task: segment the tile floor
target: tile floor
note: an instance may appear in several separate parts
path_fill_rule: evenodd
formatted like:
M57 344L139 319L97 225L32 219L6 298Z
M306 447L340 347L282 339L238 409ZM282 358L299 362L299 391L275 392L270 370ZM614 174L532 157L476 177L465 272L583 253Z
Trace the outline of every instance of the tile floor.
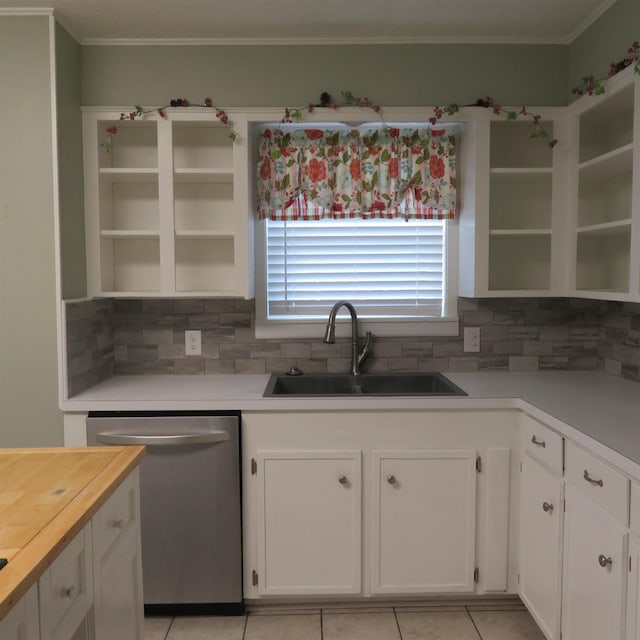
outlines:
M229 617L200 617L146 618L144 640L545 640L525 608L519 605L496 606L475 604L467 606L394 607L370 609L337 609L329 608L304 610L254 611L245 616Z

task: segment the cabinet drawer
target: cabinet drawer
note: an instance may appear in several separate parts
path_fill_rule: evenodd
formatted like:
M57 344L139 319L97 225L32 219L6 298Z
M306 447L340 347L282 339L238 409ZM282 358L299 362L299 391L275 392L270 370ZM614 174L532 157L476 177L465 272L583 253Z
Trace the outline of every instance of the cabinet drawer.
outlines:
M522 448L534 458L545 464L553 470L560 474L563 472L563 438L558 434L549 428L526 414L522 414L521 430L522 438Z
M631 482L630 490L631 494L630 501L630 528L636 535L640 536L640 485L636 482Z
M125 479L96 514L92 521L94 553L96 559L100 559L126 535L128 531L138 527L139 499L138 468L130 476Z
M592 499L608 511L622 523L628 526L629 518L629 481L624 475L608 464L573 444L568 442L566 446L565 474L567 479Z
M42 640L72 637L74 633L89 611L93 601L92 576L91 529L90 523L74 538L39 579L38 586L40 606L40 627Z

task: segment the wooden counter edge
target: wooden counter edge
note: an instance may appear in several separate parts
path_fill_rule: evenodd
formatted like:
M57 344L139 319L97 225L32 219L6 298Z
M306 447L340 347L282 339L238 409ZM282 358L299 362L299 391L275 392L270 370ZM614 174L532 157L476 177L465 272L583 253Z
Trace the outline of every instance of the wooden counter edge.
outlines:
M22 549L12 558L7 566L0 571L0 620L4 619L11 609L47 569L69 543L91 519L133 469L137 466L144 455L144 446L109 447L118 453L74 498L67 506L63 509ZM60 448L60 453L75 451L89 452L91 448L78 449ZM53 449L41 449L41 451L53 451ZM104 451L104 447L99 448Z

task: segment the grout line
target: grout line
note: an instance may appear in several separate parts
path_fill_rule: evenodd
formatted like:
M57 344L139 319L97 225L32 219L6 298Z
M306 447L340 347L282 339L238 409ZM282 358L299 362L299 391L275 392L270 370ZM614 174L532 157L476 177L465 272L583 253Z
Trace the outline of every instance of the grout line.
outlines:
M480 632L468 608L468 607L465 606L465 610L471 621L475 629L478 636L479 640L483 640Z
M169 636L169 634L175 620L175 617L172 617L167 629L166 633L164 637L164 640L167 640Z
M242 640L245 640L246 635L246 631L248 623L249 613L247 612L245 612L244 619L244 623L242 635Z
M323 618L323 610L321 607L320 612L320 631L321 635L320 636L320 640L324 640Z
M398 635L400 639L400 640L404 640L402 638L402 634L397 613L397 608L393 606L394 619L395 617L396 624L398 631Z

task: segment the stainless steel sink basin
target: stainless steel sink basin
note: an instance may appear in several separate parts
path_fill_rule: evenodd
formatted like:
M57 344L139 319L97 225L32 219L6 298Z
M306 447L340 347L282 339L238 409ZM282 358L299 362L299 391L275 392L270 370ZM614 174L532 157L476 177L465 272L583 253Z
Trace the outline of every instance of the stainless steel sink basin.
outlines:
M298 375L272 374L264 391L263 397L284 396L332 396L355 395L396 396L438 396L467 395L463 390L439 373L411 373L377 374L356 374L306 374Z

